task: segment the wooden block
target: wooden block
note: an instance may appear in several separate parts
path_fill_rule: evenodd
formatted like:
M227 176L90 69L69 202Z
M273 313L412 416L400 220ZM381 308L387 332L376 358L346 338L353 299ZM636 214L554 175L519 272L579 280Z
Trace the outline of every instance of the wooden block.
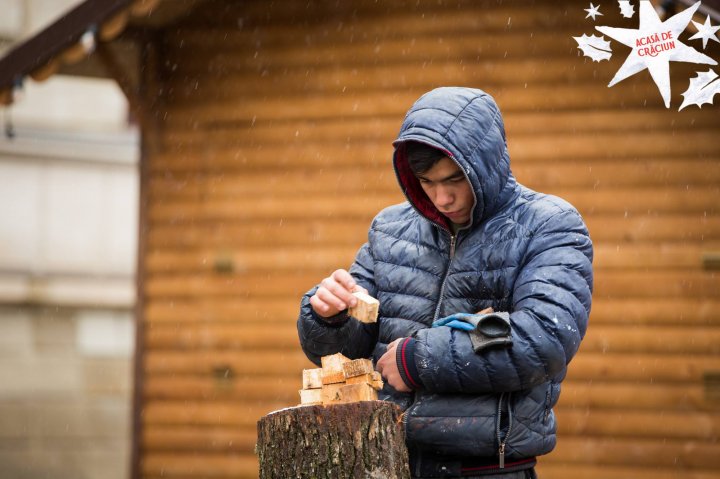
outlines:
M324 385L344 382L345 378L343 365L348 362L350 362L350 359L339 353L332 355L324 356L321 358L322 370L322 384Z
M328 371L342 371L344 363L351 361L351 360L340 353L321 357L321 361L322 369Z
M347 384L339 388L339 392L342 402L348 403L351 402L362 401L377 400L377 393L370 385L364 384Z
M322 404L322 389L302 389L304 390L299 390L300 398L302 405L313 405Z
M322 387L322 368L318 368L314 369L303 369L303 389L318 389Z
M340 394L340 388L346 385L343 383L333 384L323 385L321 392L321 398L322 404L337 404L342 402L342 398Z
M340 383L322 386L322 404L326 405L352 403L352 402L363 401L377 400L377 393L369 384L351 384Z
M345 384L364 384L373 385L373 374L364 374L362 375L354 376L346 379Z
M350 378L367 374L371 374L374 370L372 360L368 359L356 359L343 364L343 367L345 378Z
M348 309L348 314L363 323L373 323L377 322L379 307L379 301L364 293L360 292L356 292L352 294L358 299L356 306Z
M377 371L374 371L372 374L373 381L372 382L372 387L377 390L381 390L382 389L384 385L381 374Z
M345 383L345 377L342 371L329 371L322 370L322 377L321 379L323 387L325 385L340 383Z

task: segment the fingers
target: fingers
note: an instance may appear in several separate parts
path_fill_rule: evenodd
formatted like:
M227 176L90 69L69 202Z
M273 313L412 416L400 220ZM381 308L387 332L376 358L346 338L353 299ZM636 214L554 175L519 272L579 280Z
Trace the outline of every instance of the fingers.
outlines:
M310 302L315 312L324 317L330 317L348 308L357 304L357 300L351 293L355 291L362 291L366 293L368 292L356 283L353 277L345 270L339 269L334 272L328 277L323 279L315 294L311 297Z
M475 313L476 314L489 314L494 312L494 309L491 307L489 307Z

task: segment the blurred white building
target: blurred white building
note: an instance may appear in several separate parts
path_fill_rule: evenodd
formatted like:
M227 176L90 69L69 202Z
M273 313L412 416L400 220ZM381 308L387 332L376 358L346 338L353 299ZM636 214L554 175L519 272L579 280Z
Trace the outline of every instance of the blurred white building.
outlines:
M26 82L21 99L7 109L0 108L0 321L0 478L126 478L129 466L133 346L135 341L133 320L138 212L138 134L128 121L128 105L114 81L56 75L42 83ZM31 35L78 2L74 0L0 0L0 53L12 43Z

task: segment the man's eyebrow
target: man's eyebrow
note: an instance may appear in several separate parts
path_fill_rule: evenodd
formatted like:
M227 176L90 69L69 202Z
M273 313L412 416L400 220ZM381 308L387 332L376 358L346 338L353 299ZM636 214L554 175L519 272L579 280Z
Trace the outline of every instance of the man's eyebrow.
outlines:
M436 180L432 180L420 174L415 176L420 180L430 182L436 182L438 183L456 179L460 178L465 176L463 172L461 170L441 179Z

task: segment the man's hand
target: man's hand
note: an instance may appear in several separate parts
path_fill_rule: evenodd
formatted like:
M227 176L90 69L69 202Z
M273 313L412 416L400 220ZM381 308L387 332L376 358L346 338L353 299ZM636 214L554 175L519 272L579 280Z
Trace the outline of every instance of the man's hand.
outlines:
M400 375L397 365L396 357L397 351L397 347L404 338L398 338L389 344L386 351L378 361L376 367L377 370L394 389L399 392L412 392Z
M367 294L367 290L357 284L353 278L346 270L338 269L328 277L322 280L320 286L315 293L310 299L310 303L315 313L324 318L333 316L344 310L357 304L357 299L351 294L358 291L363 292Z

